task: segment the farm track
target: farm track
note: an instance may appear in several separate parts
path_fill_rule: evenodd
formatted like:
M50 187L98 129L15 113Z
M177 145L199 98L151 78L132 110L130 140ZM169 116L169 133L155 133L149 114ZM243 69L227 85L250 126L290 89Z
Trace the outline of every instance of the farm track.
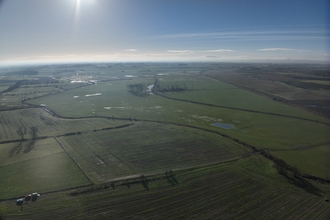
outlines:
M311 146L300 147L296 148L288 149L282 149L270 150L275 152L286 151L292 151L303 150L315 148L330 144L330 142L327 142L323 143Z

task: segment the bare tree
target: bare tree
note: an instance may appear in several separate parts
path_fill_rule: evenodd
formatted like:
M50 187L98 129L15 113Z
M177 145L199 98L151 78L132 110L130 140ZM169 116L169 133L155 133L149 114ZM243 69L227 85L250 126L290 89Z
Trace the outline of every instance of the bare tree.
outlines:
M24 139L24 132L22 128L23 127L19 127L16 131L16 133L22 138L20 139Z

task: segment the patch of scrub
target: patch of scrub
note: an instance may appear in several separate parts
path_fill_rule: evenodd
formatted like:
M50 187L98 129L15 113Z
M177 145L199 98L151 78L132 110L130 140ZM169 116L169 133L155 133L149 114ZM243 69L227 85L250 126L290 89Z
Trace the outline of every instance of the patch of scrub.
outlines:
M73 98L79 98L79 96L73 96Z
M98 96L103 94L101 93L97 93L93 94L89 94L85 95L87 97L94 96Z
M228 124L216 122L217 123L210 124L214 126L219 127L226 129L231 129L235 127L231 124Z
M211 121L215 121L220 122L223 120L219 118L218 119L206 116L192 115L191 114L192 117L197 119L201 119L207 122Z

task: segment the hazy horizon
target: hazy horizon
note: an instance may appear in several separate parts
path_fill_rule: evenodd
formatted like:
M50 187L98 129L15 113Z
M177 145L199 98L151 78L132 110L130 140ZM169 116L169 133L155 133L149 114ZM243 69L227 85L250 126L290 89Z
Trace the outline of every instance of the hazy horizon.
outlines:
M274 2L255 0L244 2L237 0L230 1L222 0L217 1L167 0L152 1L148 0L131 1L127 0L59 0L53 1L31 0L27 1L13 0L2 0L0 4L0 27L2 34L0 38L0 66L17 65L27 65L56 63L107 62L264 62L323 63L329 61L329 1L321 0L316 2L309 0L278 1Z

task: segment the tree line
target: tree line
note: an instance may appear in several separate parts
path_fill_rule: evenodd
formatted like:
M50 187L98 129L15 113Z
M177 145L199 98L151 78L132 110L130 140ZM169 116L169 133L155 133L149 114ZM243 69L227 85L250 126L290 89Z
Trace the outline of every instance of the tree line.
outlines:
M144 84L128 84L127 87L127 91L136 95L139 95L144 94L145 88Z

